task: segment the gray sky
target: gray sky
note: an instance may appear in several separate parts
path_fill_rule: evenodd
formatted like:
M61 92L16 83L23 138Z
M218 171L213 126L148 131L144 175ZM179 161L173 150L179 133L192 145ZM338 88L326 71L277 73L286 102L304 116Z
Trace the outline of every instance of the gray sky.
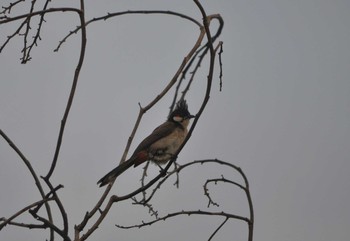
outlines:
M218 72L215 77L210 101L191 138L179 156L178 163L209 158L217 158L240 166L249 178L255 211L255 241L314 241L345 240L350 236L350 190L349 186L350 100L350 28L350 1L298 0L251 0L221 1L202 1L207 13L220 13L226 23L221 39L224 43L224 76L223 91L219 93ZM66 186L59 191L70 218L70 230L96 202L103 190L97 187L96 181L118 163L138 113L138 101L144 106L159 93L173 75L198 35L198 28L181 19L169 16L139 16L120 17L88 26L87 52L76 95L68 121L58 165L52 181ZM65 34L79 24L74 14L60 14L47 15L40 45L32 52L33 60L26 65L19 64L22 39L16 38L0 55L1 86L0 91L0 128L12 139L31 162L39 175L45 175L52 160L60 123L66 103L79 52L79 35L74 35L56 54L52 51ZM148 228L124 231L116 228L114 224L128 225L151 219L146 210L128 203L115 206L91 240L206 240L222 220L210 217L202 218L176 219ZM0 143L0 158L2 167L0 171L0 217L8 217L21 208L40 198L29 173L12 149L1 138ZM221 175L237 177L214 166L215 170L208 168L189 168L180 178L180 190L173 187L171 181L155 199L154 206L163 214L184 209L205 209L208 201L202 193L203 180ZM110 1L86 1L87 18L130 9L157 9L178 11L202 19L192 1ZM247 206L242 192L223 185L211 188L215 200L222 204L217 210L225 209L243 215L247 215ZM166 118L172 94L144 117L132 148ZM7 227L0 234L0 240L45 240L47 232L20 230ZM206 75L205 64L187 98L191 112L196 113L202 101ZM246 240L246 224L231 220L215 240ZM112 193L125 193L136 186L141 172L141 168L130 170L117 180ZM16 25L2 26L0 30L1 44ZM61 1L54 6L69 6L71 1ZM153 165L149 175L158 173Z

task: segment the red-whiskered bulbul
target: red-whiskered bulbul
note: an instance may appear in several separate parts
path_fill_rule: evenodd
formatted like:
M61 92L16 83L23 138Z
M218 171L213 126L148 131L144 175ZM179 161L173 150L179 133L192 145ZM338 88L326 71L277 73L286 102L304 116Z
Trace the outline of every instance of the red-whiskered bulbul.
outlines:
M133 165L135 167L146 161L150 160L158 164L164 164L171 159L183 142L188 132L187 128L189 124L190 119L194 117L188 110L187 104L185 100L180 100L177 104L175 109L169 116L166 122L159 126L147 137L138 145L131 157L108 173L97 182L101 187L109 183Z

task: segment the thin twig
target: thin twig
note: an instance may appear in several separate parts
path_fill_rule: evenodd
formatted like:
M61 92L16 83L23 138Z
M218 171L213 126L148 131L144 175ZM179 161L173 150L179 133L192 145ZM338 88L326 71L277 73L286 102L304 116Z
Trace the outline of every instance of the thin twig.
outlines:
M207 186L210 181L208 180L207 180L204 185L203 187L204 191L204 195L207 196L208 200L209 200L208 203L207 207L209 208L211 204L212 205L218 207L219 207L219 204L213 201L209 193L209 190ZM215 183L216 185L216 182Z
M17 5L18 3L26 1L24 0L18 0L14 2L9 4L7 7L2 6L3 11L0 12L0 16L2 14L6 14L7 11L9 15L10 14L13 7Z
M212 240L212 239L216 234L225 224L229 219L227 216L225 219L218 227L213 233L208 240L208 241Z
M28 225L30 224L24 225L19 225L19 223L15 224L15 223L11 221L13 220L28 210L34 207L40 206L46 202L51 201L54 199L52 198L47 198L33 203L25 207L18 211L10 217L6 219L7 218L1 218L1 221L3 221L0 225L0 232L7 224L11 224L24 227L33 228ZM46 226L40 225L40 227L38 226L37 228L43 227L41 228L46 228Z
M220 84L219 90L222 91L223 75L223 68L222 59L223 47L223 43L224 42L220 41L217 47L220 47L220 51L218 52L219 60L219 64L220 72L219 76Z

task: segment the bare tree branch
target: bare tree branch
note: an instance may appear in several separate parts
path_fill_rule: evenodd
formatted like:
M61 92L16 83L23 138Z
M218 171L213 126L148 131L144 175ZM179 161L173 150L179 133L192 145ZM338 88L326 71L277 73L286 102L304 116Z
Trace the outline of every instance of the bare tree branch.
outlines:
M35 11L34 11L31 13L20 15L13 17L8 17L3 20L0 21L0 25L3 24L19 20L25 18L30 18L39 15L44 15L48 13L61 12L76 12L77 14L81 14L81 10L76 8L63 7L61 8L50 8L45 10Z
M195 211L184 211L183 209L183 211L171 213L165 216L156 219L152 221L146 222L143 221L141 224L139 224L128 226L116 225L116 227L124 229L139 228L151 225L160 221L164 221L167 219L177 216L186 215L190 216L191 215L199 215L216 216L220 216L222 217L236 219L244 221L248 223L251 221L248 218L241 216L227 213L223 212L211 212L199 210Z
M187 15L176 12L171 11L155 10L130 10L126 11L112 13L109 13L106 15L100 17L96 17L88 21L86 21L85 26L86 27L90 24L95 22L102 21L100 20L106 21L107 19L119 16L131 14L157 14L172 15L186 19L192 22L198 26L199 27L201 27L201 24L196 20L195 19L188 16ZM70 36L77 33L82 27L82 25L78 26L77 26L75 30L70 31L68 35L67 35L60 41L58 45L54 51L56 52L61 48L62 44L64 44Z

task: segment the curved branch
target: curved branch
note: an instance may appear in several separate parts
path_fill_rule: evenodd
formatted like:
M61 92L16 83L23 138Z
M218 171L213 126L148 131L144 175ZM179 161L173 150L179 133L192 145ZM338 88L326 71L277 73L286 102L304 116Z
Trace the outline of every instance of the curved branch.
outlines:
M206 181L204 186L205 194L209 199L209 204L214 204L212 205L218 206L210 197L208 192L206 189L207 184L211 182L223 182L231 184L243 189L246 195L248 201L249 211L249 218L244 217L243 218L236 218L241 216L230 214L236 217L229 217L234 218L246 221L248 225L248 240L252 241L253 235L254 217L254 213L252 201L249 188L249 184L247 179L244 173L241 168L234 165L233 164L216 159L208 159L204 160L200 160L194 161L178 167L178 168L171 172L162 179L153 190L151 194L147 200L143 200L142 202L138 202L138 204L143 204L146 206L150 205L148 203L154 195L156 191L160 189L161 185L171 176L178 173L184 169L193 165L201 164L214 163L221 165L227 166L235 170L243 177L244 185L238 183L230 180L223 177L214 179L209 179ZM122 228L127 228L142 227L148 225L152 225L152 224L161 220L165 220L169 216L162 217L157 217L156 215L156 220L146 223L143 222L142 224L125 227ZM214 236L219 229L224 225L226 221L224 221L223 224L218 227L212 235L209 240ZM181 212L177 212L179 213L175 213L175 216L181 214Z
M202 25L196 20L184 14L178 13L178 12L159 10L127 10L129 11L125 11L113 13L109 13L106 15L99 17L94 18L90 20L85 23L85 27L94 22L100 21L102 20L104 21L108 19L113 17L131 14L160 14L177 16L183 18L192 22L198 26L198 27L202 27ZM62 44L66 42L66 41L71 35L75 34L81 29L82 25L81 26L77 26L75 30L70 31L68 35L67 35L60 41L58 45L54 51L57 52L60 48Z
M183 211L171 213L167 215L148 222L142 222L142 224L128 226L116 225L119 228L125 229L138 228L151 225L160 221L164 221L167 219L177 216L184 215L189 215L187 216L194 215L201 215L216 216L220 216L225 217L229 219L229 218L241 220L247 222L249 225L250 221L248 218L241 216L227 213L223 212L212 212L197 210L199 211Z
M65 126L69 113L71 107L73 102L75 92L79 77L81 68L83 64L85 55L86 45L87 42L86 39L85 16L83 6L83 1L81 0L82 9L81 10L72 8L70 11L74 11L78 13L82 27L81 42L81 46L79 60L76 68L70 93L66 107L63 117L61 121L61 125L55 151L54 157L49 171L45 177L44 180L49 180L53 172L56 165L60 149ZM47 11L50 10L49 8Z
M230 167L234 169L239 172L242 176L244 180L246 185L247 185L247 182L245 175L241 169L241 168L234 165L230 163L216 159L206 159L204 160L198 160L187 163L179 166L163 178L157 185L153 190L149 197L145 202L146 203L152 198L157 190L161 188L159 187L171 176L176 173L179 173L184 169L189 166L196 165L196 164L213 163L217 163L221 165L225 165ZM245 187L248 188L247 186Z

